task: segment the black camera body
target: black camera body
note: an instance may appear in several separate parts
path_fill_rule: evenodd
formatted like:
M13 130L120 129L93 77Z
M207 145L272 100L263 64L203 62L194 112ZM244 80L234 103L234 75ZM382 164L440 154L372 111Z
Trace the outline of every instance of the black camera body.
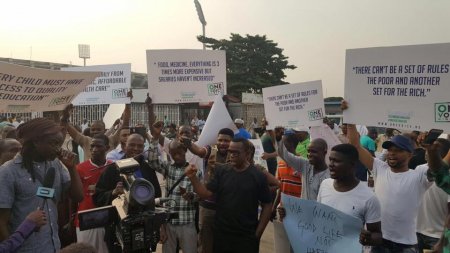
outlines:
M101 227L113 227L118 242L122 248L122 252L139 253L143 252L156 251L156 247L159 240L159 229L161 225L166 223L171 219L177 217L177 213L172 212L166 208L155 207L154 188L150 182L142 178L134 178L134 172L141 166L132 158L117 161L115 164L121 175L124 186L125 194L119 196L112 201L112 205L83 211L79 211L80 230L84 230Z

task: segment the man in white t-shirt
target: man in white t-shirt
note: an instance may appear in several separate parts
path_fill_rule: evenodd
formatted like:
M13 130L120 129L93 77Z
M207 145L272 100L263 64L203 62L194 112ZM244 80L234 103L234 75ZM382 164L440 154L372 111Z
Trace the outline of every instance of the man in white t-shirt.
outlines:
M322 203L359 219L366 225L367 230L362 230L360 236L360 244L367 246L374 246L382 244L381 221L381 215L380 204L377 198L371 189L364 183L358 180L356 176L356 165L359 159L357 148L349 144L340 144L332 147L329 159L330 178L324 180L321 184L317 199L318 202Z
M432 249L438 242L444 231L444 226L447 217L450 213L450 195L449 195L434 183L425 193L420 207L417 220L417 234L419 251L422 252L423 249ZM438 144L438 150L441 157L443 159L450 149L450 141L440 138L436 141ZM428 167L428 163L417 167Z
M408 163L412 156L413 148L412 144L409 138L401 135L394 136L392 139L383 143L383 148L388 150L386 162L376 159L365 149L359 144L359 137L354 124L348 124L348 132L349 142L357 148L361 162L371 171L374 177L375 187L375 193L381 204L381 216L383 240L383 245L372 248L372 252L376 253L380 252L385 253L413 253L418 252L417 245L416 227L418 210L422 199L425 192L431 185L427 177L427 168L422 167L412 171L408 167Z

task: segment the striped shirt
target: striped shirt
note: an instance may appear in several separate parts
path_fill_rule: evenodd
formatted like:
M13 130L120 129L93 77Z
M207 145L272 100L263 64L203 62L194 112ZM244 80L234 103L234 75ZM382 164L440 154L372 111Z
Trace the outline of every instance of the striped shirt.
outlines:
M283 160L279 160L278 163L277 178L281 183L280 187L280 191L285 194L292 196L299 197L301 196L302 187L302 183L301 174L293 169L293 168L288 166L286 162Z

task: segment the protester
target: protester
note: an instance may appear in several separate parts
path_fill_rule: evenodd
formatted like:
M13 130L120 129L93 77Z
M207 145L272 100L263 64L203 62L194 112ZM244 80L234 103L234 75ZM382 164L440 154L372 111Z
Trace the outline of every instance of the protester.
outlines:
M347 144L349 141L347 135L347 124L345 123L344 122L341 126L341 132L343 133L341 133L337 136L341 143L343 144Z
M285 144L284 143L287 136L283 136L283 139L278 144L278 153L281 159L285 160L289 166L293 167L297 171L301 173L302 177L302 187L301 198L312 200L316 200L320 185L323 180L330 177L330 172L325 161L327 150L327 145L326 141L320 138L313 140L309 145L307 150L308 152L308 159L301 157L299 157L287 151Z
M119 172L115 166L109 165L101 175L96 185L95 192L92 197L95 205L98 206L103 206L110 205L115 198L124 193L122 181ZM155 192L155 198L161 197L161 189L155 172L148 164L145 160L142 154L144 151L144 138L138 134L131 134L127 140L125 148L125 154L123 158L133 158L139 163L140 167L135 173L136 178L144 178L153 184ZM115 239L114 226L110 226L105 229L105 240L107 244L110 253L121 251L114 245ZM155 150L149 150L149 159L155 160L154 157L158 157L158 154L153 151Z
M186 160L186 149L184 145L177 140L173 140L169 146L170 154L174 162L173 164L165 163L160 163L159 159L153 160L149 160L150 167L155 170L164 175L166 179L166 191L169 195L167 197L173 198L177 205L171 207L179 216L172 219L166 224L161 227L161 240L163 244L163 253L171 253L176 252L178 242L180 247L184 253L193 253L197 252L197 233L195 223L196 208L194 203L197 199L193 191L192 185L189 179L185 177L178 186L174 184L180 179L184 177L185 167L189 166Z
M281 193L300 198L301 197L302 185L301 173L297 171L293 168L288 165L283 159L279 159L278 164L277 174L277 178L280 182L280 187L278 191L273 205L272 212L272 217L276 218L276 212L277 208L282 206L281 203ZM283 253L294 252L287 237L287 235L283 225L280 220L273 219L275 234L274 238L275 248L277 253ZM286 137L284 144L288 152L295 153L295 148L298 143L298 139L294 131L290 129L286 129L284 133Z
M67 131L74 141L78 143L83 149L84 153L84 161L91 159L90 146L92 140L92 136L99 134L105 134L106 131L104 121L94 121L89 128L84 129L86 130L89 129L89 135L84 135L79 132L73 125L69 123L69 119L71 115L73 109L73 105L69 104L63 111L61 119L61 125L65 127ZM123 114L123 122L122 126L129 127L129 125L131 114L131 104L126 104ZM117 146L119 142L119 130L115 135L108 135L111 150ZM127 95L132 97L131 92Z
M20 142L15 139L9 138L5 139L1 139L0 142L0 165L1 165L10 160L14 158L18 152L22 149L22 146Z
M309 128L307 127L296 127L298 128L293 128L298 138L299 142L295 150L295 154L304 158L307 158L308 154L308 148L310 144Z
M275 130L275 134L273 130L267 130L266 128L268 123L264 119L263 124L264 133L261 137L261 141L264 152L262 155L262 160L266 160L268 169L271 174L274 176L277 170L277 158L278 154L275 147L276 145L275 135L278 133L278 134L282 134L283 129L281 128L276 128Z
M15 231L26 216L40 206L47 213L48 224L40 228L39 232L25 242L19 252L57 252L60 248L60 241L58 235L58 224L57 203L68 193L72 200L78 202L83 199L82 185L75 166L73 153L61 149L63 138L60 127L51 120L43 118L36 118L19 126L17 135L24 147L18 156L2 165L0 169L0 191L2 195L0 202L0 240L7 239L10 230ZM55 195L53 200L44 201L36 195L38 187L42 186L48 170L52 168L55 170L53 187Z
M218 253L224 252L249 253L255 253L259 252L259 241L266 226L269 220L271 212L271 200L267 180L263 173L258 170L247 161L250 154L250 145L248 141L242 138L238 139L235 138L230 144L228 151L230 154L230 164L216 166L214 176L206 187L202 184L196 176L197 170L196 166L190 166L186 168L186 175L191 181L194 187L194 191L202 198L210 198L214 193L216 194L217 208L215 219L213 252ZM262 206L261 214L258 222L258 207L260 203Z
M236 118L234 122L239 131L235 136L235 138L242 138L247 139L247 140L251 138L251 136L249 132L245 129L244 124L244 120L238 118L237 120Z
M130 134L130 130L129 127L122 127L119 131L119 142L120 144L114 149L108 152L106 156L106 159L110 160L113 162L122 159L125 153L125 148L127 139Z
M377 198L371 189L365 184L358 180L355 173L358 160L358 152L355 147L349 144L340 144L332 147L329 159L330 178L323 181L318 194L317 201L334 208L359 219L365 224L366 228L361 231L360 238L360 244L367 246L373 246L382 244L381 225L381 215L380 204Z
M368 150L371 154L371 155L375 157L376 146L375 141L377 137L377 130L374 128L369 128L368 130L368 134L360 137L360 142L361 146Z
M47 224L47 219L44 211L40 210L36 210L27 215L25 220L19 226L14 233L13 233L5 240L0 243L0 253L5 253L16 252L30 235L41 227Z
M383 143L383 148L387 150L387 162L376 159L365 149L359 144L359 137L354 124L348 124L348 136L351 144L357 148L361 162L367 167L369 171L373 174L375 186L375 193L381 204L381 215L383 240L383 244L372 249L373 253L384 252L417 252L417 238L415 233L416 225L416 220L419 206L424 193L431 185L426 176L427 168L418 168L415 170L409 170L408 164L412 154L413 148L410 140L402 135L398 135Z
M403 135L411 140L411 142L413 146L413 151L412 156L408 164L409 169L414 169L418 166L427 163L425 156L426 152L424 148L420 146L417 142L417 137L416 133L404 133Z
M77 170L82 182L83 186L84 197L83 201L79 203L77 212L95 208L95 206L92 197L95 191L95 188L101 174L105 169L106 165L110 164L112 161L105 159L106 153L109 148L109 142L108 137L103 134L98 134L93 136L91 146L91 159L77 165ZM76 217L75 222L77 238L77 242L83 242L93 246L101 253L108 251L107 246L104 240L105 233L104 228L96 228L83 231L80 231L80 226L78 216L77 214Z
M187 148L194 154L204 159L205 163L203 173L202 172L203 177L201 182L206 185L209 183L210 179L214 178L215 169L218 165L225 164L229 161L229 155L228 150L230 143L234 137L234 134L232 130L228 128L223 128L218 133L216 145L212 146L208 145L202 148L191 142L186 142L187 138L182 137L183 143L186 143ZM214 219L216 211L216 205L215 198L213 195L211 198L203 199L199 202L199 243L198 248L200 253L213 253L213 232Z
M435 246L439 248L437 244L444 233L444 225L448 216L450 215L450 197L446 192L441 189L434 183L425 193L423 197L423 200L420 206L417 219L417 233L419 252L423 252L424 249L432 250ZM437 139L438 150L441 157L443 159L450 149L450 142L445 139ZM429 166L425 164L420 166ZM443 241L440 242L442 245Z

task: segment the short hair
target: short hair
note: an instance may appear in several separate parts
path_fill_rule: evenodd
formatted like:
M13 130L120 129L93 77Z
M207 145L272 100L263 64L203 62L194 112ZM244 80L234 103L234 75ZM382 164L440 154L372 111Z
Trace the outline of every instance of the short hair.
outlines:
M104 129L106 127L104 122L100 120L95 120L97 121L93 121L91 125L92 128L92 125L97 124L103 125L102 126Z
M248 140L244 138L239 137L237 138L233 138L232 142L238 143L242 143L243 145L244 150L250 153L251 151L251 144L249 140L248 142Z
M60 253L97 253L97 251L92 245L85 243L79 242L77 243L73 243L66 247L61 250Z
M332 147L331 151L334 151L339 153L343 155L349 160L356 163L359 159L359 156L358 151L353 145L349 144L339 144L333 147Z
M231 129L227 128L222 128L218 133L218 135L225 135L230 136L233 140L234 136L234 133Z
M442 158L446 156L450 149L450 141L446 139L442 138L439 138L435 140L439 143L440 143L439 151L440 155Z
M101 140L103 141L105 146L109 146L109 138L104 134L97 134L93 136L92 139L96 139Z
M315 143L319 145L323 150L324 148L325 153L328 149L328 145L326 141L324 139L320 138L315 138L317 139L313 139L311 142L311 143Z
M169 144L169 152L172 151L176 151L183 150L185 153L187 150L187 149L181 142L176 139L172 140Z

